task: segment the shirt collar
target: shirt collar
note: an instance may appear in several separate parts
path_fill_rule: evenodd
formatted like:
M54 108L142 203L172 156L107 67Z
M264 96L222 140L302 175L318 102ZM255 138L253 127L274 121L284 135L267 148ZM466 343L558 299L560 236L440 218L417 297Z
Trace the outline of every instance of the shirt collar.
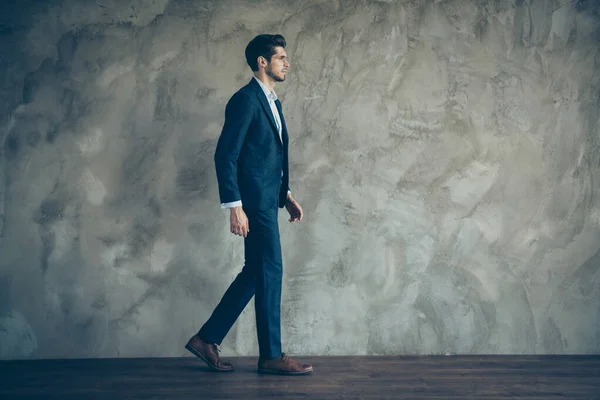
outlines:
M253 78L258 82L260 86L268 100L275 102L278 98L274 90L270 91L269 90L267 86L255 76Z

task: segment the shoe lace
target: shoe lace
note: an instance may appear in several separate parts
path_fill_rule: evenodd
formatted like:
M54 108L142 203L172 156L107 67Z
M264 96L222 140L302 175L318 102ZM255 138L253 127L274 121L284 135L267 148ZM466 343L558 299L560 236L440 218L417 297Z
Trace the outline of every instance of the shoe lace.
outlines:
M289 356L284 353L282 353L282 357L281 357L283 362L285 363L289 363L293 361L292 360Z
M220 353L221 351L221 350L220 346L215 343L213 345L215 350Z

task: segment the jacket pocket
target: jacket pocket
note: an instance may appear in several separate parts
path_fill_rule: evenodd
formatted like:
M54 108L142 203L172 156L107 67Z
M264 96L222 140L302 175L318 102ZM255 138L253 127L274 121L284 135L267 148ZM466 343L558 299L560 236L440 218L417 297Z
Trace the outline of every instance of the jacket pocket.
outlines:
M257 167L247 167L244 171L243 175L256 176L262 176L264 175L263 170L263 168Z

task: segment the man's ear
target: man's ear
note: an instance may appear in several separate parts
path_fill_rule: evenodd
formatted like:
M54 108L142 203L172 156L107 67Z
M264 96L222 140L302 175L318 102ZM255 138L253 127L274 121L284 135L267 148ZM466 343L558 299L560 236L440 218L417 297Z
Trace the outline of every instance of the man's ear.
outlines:
M268 65L267 61L263 56L259 56L257 60L259 65L264 66L262 67L266 67Z

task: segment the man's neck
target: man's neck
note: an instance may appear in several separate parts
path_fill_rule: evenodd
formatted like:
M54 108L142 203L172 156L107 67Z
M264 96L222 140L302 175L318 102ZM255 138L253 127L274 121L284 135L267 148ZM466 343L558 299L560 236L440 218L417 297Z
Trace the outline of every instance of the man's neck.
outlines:
M256 71L255 73L254 71L254 76L262 82L269 90L269 91L273 91L276 82L263 71Z

